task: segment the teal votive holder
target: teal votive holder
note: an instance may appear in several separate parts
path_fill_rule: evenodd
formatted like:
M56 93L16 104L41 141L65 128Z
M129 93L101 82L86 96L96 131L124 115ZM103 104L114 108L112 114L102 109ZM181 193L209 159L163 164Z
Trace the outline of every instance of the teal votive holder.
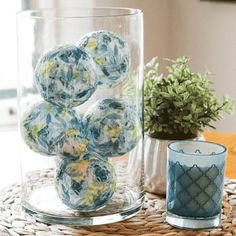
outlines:
M176 141L178 142L173 142L168 145L168 160L167 169L168 173L167 188L167 208L166 221L170 224L178 228L197 229L211 228L216 227L220 224L222 201L222 197L224 182L225 164L227 149L222 145L205 141Z

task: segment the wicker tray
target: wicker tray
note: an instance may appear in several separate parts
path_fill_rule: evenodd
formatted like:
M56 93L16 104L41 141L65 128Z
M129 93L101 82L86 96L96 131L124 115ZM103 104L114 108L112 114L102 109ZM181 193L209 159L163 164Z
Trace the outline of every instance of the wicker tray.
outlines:
M172 236L177 235L181 236L183 235L189 236L194 235L198 236L211 235L226 235L224 236L236 235L236 180L226 180L225 185L222 212L222 223L220 227L216 229L196 231L191 231L176 229L165 223L165 199L156 195L146 194L146 199L142 210L134 217L126 221L121 222L108 225L73 228L61 225L53 225L40 223L22 212L20 204L20 187L18 183L3 189L0 193L0 236L6 236L10 235L14 236L23 235L49 236L72 235L81 236L79 235L98 236L111 235L115 236L124 235L137 235L152 236L165 235Z

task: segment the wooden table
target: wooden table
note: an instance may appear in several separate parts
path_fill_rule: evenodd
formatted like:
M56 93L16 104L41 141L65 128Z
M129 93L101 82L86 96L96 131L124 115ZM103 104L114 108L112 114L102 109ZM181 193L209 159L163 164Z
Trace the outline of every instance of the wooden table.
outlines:
M206 140L219 143L224 145L227 147L228 151L226 165L226 177L231 178L236 178L236 133L228 133L212 131L205 131L203 134Z

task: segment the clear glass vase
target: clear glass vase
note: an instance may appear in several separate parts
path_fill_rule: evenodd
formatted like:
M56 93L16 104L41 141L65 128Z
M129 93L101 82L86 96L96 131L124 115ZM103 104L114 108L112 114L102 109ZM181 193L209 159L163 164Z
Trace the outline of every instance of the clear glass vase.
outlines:
M49 9L33 11L25 11L17 14L18 42L18 66L19 82L18 93L19 115L19 126L22 138L20 151L22 180L22 206L25 211L41 221L74 225L95 225L115 222L129 218L138 212L142 204L144 196L143 187L143 161L139 162L136 172L136 180L130 178L129 153L133 150L140 150L137 156L138 160L143 160L143 115L142 111L143 65L143 15L140 10L132 9L104 8L92 9Z

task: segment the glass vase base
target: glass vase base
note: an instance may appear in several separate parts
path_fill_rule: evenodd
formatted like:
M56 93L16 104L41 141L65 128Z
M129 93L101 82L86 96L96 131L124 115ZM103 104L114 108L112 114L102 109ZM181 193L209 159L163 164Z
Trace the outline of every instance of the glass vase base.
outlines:
M220 214L213 217L208 217L194 218L178 216L173 214L169 212L167 212L166 217L166 221L171 225L177 228L184 229L192 229L197 230L202 229L206 229L218 227L220 223Z
M29 215L40 222L54 224L61 224L71 226L91 226L107 224L113 223L125 220L130 218L136 215L139 211L141 209L142 203L141 204L135 207L119 213L115 214L101 216L91 217L60 217L43 213L33 211L23 206L23 210Z
M136 214L140 209L144 200L144 193L137 193L136 189L129 188L124 184L124 180L119 180L120 185L117 188L109 202L101 208L95 211L83 212L69 208L62 202L57 193L54 183L54 173L52 169L47 169L49 170L31 173L27 181L27 188L22 189L22 206L25 212L32 216L36 219L45 223L53 223L74 226L81 226L98 225L112 223L124 220L130 218Z

